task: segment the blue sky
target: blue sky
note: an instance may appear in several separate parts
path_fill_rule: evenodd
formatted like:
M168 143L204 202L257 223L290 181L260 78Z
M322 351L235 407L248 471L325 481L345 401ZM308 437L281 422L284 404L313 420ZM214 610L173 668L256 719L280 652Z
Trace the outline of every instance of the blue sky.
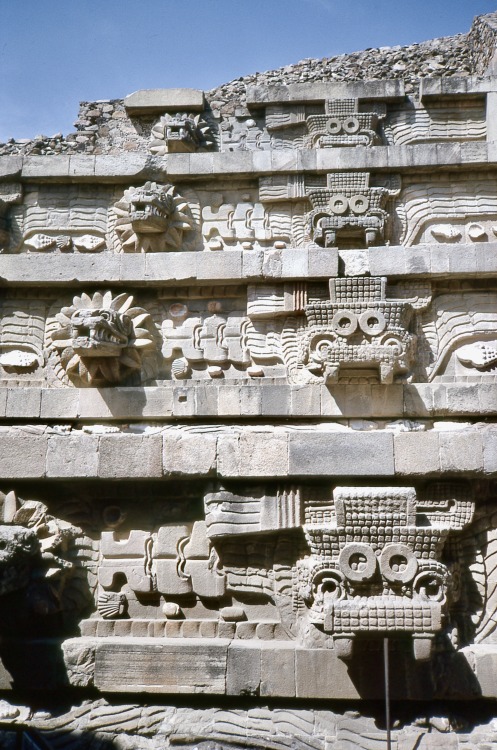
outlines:
M237 77L294 63L308 57L318 58L380 46L405 45L436 37L468 32L474 16L497 10L497 0L249 0L77 0L0 0L0 142L12 137L23 138L72 132L80 100L120 98L140 88L185 87L208 89Z

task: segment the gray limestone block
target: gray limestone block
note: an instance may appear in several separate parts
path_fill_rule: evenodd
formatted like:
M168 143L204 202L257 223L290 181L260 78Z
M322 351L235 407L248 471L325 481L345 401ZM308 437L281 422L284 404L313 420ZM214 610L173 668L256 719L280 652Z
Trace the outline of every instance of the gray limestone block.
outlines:
M414 418L418 417L422 418L429 417L433 412L433 389L431 384L408 384L403 386L404 412L404 416L408 418Z
M398 246L393 247L371 247L369 250L369 257L370 271L372 276L402 276L406 274L407 270L407 258L409 249Z
M303 248L287 248L282 251L282 277L300 279L307 278L309 274L308 268L309 262L309 253L307 249Z
M481 693L480 694L482 698L497 698L497 683L495 677L497 670L497 651L494 645L480 645L476 646L472 645L470 657L472 668L476 675Z
M170 180L179 177L189 176L191 172L190 163L190 154L180 153L167 154L167 175Z
M261 651L260 646L252 641L235 640L231 642L228 648L226 684L226 691L227 695L243 695L247 696L259 694L261 679Z
M24 157L16 155L8 155L4 156L0 156L0 179L8 179L18 177L22 171Z
M76 281L95 283L101 283L119 281L120 275L120 256L111 254L83 255L70 254L66 255L47 255L32 253L34 254L8 255L0 255L0 278L13 283L27 283L40 285L45 283L55 285L67 284Z
M430 249L430 266L431 274L435 276L443 276L449 273L450 267L450 256L452 249L451 245L442 244L431 247Z
M221 385L218 390L217 412L219 416L240 416L243 414L251 413L246 411L248 410L241 411L240 390L240 386L236 385L225 385Z
M489 160L489 156L487 146L487 144L483 142L467 142L460 144L460 163L475 163L485 165Z
M488 274L494 276L497 274L497 255L494 249L496 244L497 243L475 243L474 248L476 264L476 271L478 275L483 275Z
M0 434L0 477L5 479L16 478L40 478L45 476L47 447L47 436L43 434L31 434L21 429Z
M49 478L92 478L98 476L99 450L99 440L97 436L80 434L76 435L48 435L47 464L46 473Z
M272 171L271 162L271 155L270 151L254 151L252 157L252 163L254 172L263 174L267 174Z
M119 256L120 260L120 281L127 283L133 283L139 280L147 278L146 265L148 258L153 257L149 254L141 253L140 254L130 253L124 253Z
M293 697L296 695L295 672L295 649L293 643L285 644L282 642L263 642L261 644L261 672L260 695L265 696Z
M0 417L4 417L5 415L6 410L7 398L8 389L4 387L3 387L1 388L0 389Z
M69 156L69 176L72 177L82 178L86 177L90 178L94 178L95 174L95 156L87 154L75 154Z
M5 417L35 419L40 417L41 403L41 389L35 387L7 388L7 397L5 413Z
M219 154L207 153L191 153L189 156L189 169L191 175L211 175L223 170L216 169L217 162L215 157L219 156Z
M145 435L121 434L104 435L100 437L98 474L102 478L160 478L162 474L162 435Z
M277 172L290 173L301 171L298 162L298 151L286 150L277 151L273 150L271 153L271 168L273 173Z
M212 434L193 433L183 432L166 432L163 436L163 475L168 476L210 476L215 475L217 455L217 436Z
M228 641L221 639L208 643L206 639L189 638L185 639L165 639L140 638L138 642L132 638L107 639L97 644L95 662L95 685L97 689L110 692L139 692L220 694L225 694Z
M337 250L333 248L327 249L322 249L316 246L308 247L308 274L309 278L318 278L322 277L327 278L333 277L338 275L338 264L339 258Z
M195 388L196 416L216 416L218 413L218 406L219 388L215 382L207 382L204 384L197 384Z
M476 430L458 430L460 431L440 432L440 457L441 471L454 473L465 472L481 472L483 469L483 440L481 432Z
M135 115L142 114L162 114L166 111L202 111L205 105L204 98L204 91L190 88L164 88L162 89L151 89L139 90L126 96L124 100L124 105L129 114Z
M290 392L290 414L294 417L298 417L321 416L321 386L316 384L311 384L302 386L296 385L292 386Z
M377 431L369 432L341 432L297 433L289 435L289 475L344 476L392 476L394 472L393 437L391 433Z
M55 389L43 388L41 391L41 406L40 415L42 419L74 419L78 417L79 413L79 400L80 390L71 388L61 389Z
M239 441L239 459L240 475L248 477L285 477L288 473L288 435L284 434L261 432L243 432Z
M335 649L309 649L297 648L295 652L296 698L332 700L356 700L361 697L352 679L346 662L338 658Z
M253 173L254 171L252 152L248 151L239 151L237 152L227 152L210 154L213 158L213 170L214 174L219 175ZM192 157L192 173L196 173L194 166L194 161ZM200 155L191 155L195 157Z
M69 173L70 157L65 155L48 155L38 156L25 156L23 161L22 172L23 179L31 179L61 177L68 177Z
M394 101L401 101L405 95L404 81L396 79L388 80L366 81L335 81L296 83L289 84L247 85L247 106L254 107L287 102L318 102L328 99L342 98L379 99Z
M244 279L262 278L263 272L264 251L260 250L251 250L243 253L242 258L242 275Z
M476 269L476 252L474 246L462 245L455 245L449 255L449 270L451 274L463 274L474 273Z
M406 273L418 276L422 276L430 274L431 270L431 253L429 247L416 247L414 248L409 248L409 251L406 255Z
M163 280L167 282L183 280L193 280L197 277L199 262L202 258L202 254L195 252L155 253L146 255L145 268L145 279L157 281Z
M488 474L497 474L497 429L492 428L487 430L486 430L483 436L484 471Z
M167 388L152 387L148 388L131 387L97 388L80 389L80 407L79 416L83 419L89 420L96 419L133 419L170 417L172 413L172 390Z
M409 432L396 434L394 439L395 461L395 473L401 475L422 475L440 472L440 458L439 433L435 431L428 432Z
M494 383L478 383L479 403L479 413L483 415L497 415L497 389Z
M204 280L225 280L238 279L242 278L242 252L234 250L224 251L207 251L198 255L197 278Z
M189 417L195 415L196 406L195 387L190 385L191 386L173 386L173 417Z
M140 179L154 178L155 174L150 172L149 159L146 154L134 153L128 153L124 154L116 155L107 154L99 155L95 156L95 178L107 181L115 180L120 181L126 181L130 178L134 177Z
M291 406L290 402L291 394L291 386L287 385L273 384L261 384L262 408L262 414L266 416L285 416L289 415Z
M262 414L262 389L259 383L256 382L252 385L243 385L239 387L240 405L241 414L249 414L252 416L257 416Z

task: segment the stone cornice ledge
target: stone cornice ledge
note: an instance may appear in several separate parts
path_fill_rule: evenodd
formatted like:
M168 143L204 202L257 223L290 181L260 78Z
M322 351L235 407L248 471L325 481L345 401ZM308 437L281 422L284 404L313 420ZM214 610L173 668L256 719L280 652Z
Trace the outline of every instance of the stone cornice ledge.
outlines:
M162 423L177 420L250 417L311 419L322 417L333 420L380 420L379 428L383 421L448 419L482 417L494 419L497 415L497 384L491 382L395 384L391 385L297 385L237 380L220 384L202 381L184 383L172 382L162 386L138 387L84 388L0 387L0 420L59 420L109 423L148 420L157 420ZM358 430L376 426L351 423ZM409 424L404 429L413 429Z
M326 172L340 170L378 170L382 171L427 170L443 167L471 168L486 166L493 167L497 161L497 142L469 141L405 145L285 151L278 150L187 154L172 154L161 158L142 153L113 155L92 155L0 156L0 181L18 179L34 182L55 182L66 183L98 181L112 183L152 179L178 181L199 178L203 179L236 175L257 176L278 173Z
M292 430L283 426L227 427L216 430L188 429L178 427L146 433L125 432L105 434L86 434L78 429L64 434L39 425L35 427L12 427L0 431L0 480L43 479L160 479L164 478L275 479L315 477L400 479L409 482L415 477L461 476L497 478L497 427L493 425L433 430L423 432L359 431L312 426L307 429Z

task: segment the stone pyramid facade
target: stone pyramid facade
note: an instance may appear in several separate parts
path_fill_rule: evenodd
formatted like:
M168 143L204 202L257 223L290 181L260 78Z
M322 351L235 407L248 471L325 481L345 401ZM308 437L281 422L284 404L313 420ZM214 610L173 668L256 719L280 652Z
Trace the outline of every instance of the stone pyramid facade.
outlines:
M497 140L496 13L477 18L467 35L301 63L228 83L210 92L188 89L142 90L119 100L82 103L75 133L0 145L0 690L0 748L166 748L306 750L488 748L497 744Z

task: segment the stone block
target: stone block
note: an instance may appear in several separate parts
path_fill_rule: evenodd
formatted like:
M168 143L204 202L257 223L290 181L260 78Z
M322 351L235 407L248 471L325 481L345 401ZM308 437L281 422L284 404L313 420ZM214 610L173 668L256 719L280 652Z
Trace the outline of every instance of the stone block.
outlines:
M156 177L156 174L150 170L148 163L148 156L144 154L133 153L127 153L116 155L97 155L95 158L95 177L104 181L127 181L127 178L139 178L144 179Z
M296 698L332 700L355 700L361 697L351 678L346 662L337 657L335 649L307 649L297 648L295 652Z
M172 386L173 398L173 415L176 417L181 417L194 416L196 407L195 387L190 385L190 386Z
M166 111L202 111L205 105L204 98L204 94L202 90L187 88L164 88L160 89L151 89L139 90L129 95L124 98L124 105L129 115L148 114L162 114Z
M285 416L290 414L291 387L289 385L271 384L261 384L262 406L262 414L266 416Z
M70 435L49 435L48 439L46 475L51 478L93 478L98 476L98 458L99 440L97 436L78 434Z
M492 428L485 431L483 435L483 443L484 469L485 473L493 474L497 473L497 429Z
M171 431L163 434L163 475L168 476L211 476L215 474L217 453L217 436L213 434L191 433L183 432L179 433Z
M252 642L234 641L228 646L226 689L227 695L242 695L247 696L259 694L261 678L261 652L259 647Z
M270 697L295 697L296 693L295 674L295 651L293 643L285 644L274 642L261 642L261 672L260 695Z
M264 251L260 250L251 250L243 253L242 260L242 274L244 279L261 278L263 275L263 271Z
M205 639L153 639L141 638L138 643L131 638L109 639L97 645L95 659L95 685L97 689L108 692L138 692L219 694L225 693L228 642L222 640L208 644Z
M308 250L308 272L309 278L319 278L323 277L327 279L338 275L338 251L335 249L323 249L316 247L310 247Z
M243 411L241 410L240 397L240 387L236 385L222 385L217 389L218 393L218 416L238 416L251 412Z
M256 416L262 414L262 391L261 384L255 383L252 385L243 385L239 387L240 407L241 414Z
M7 397L8 389L4 387L3 387L1 388L0 389L0 417L4 417L5 415L7 401Z
M289 437L289 475L344 476L394 476L393 436L389 433L376 431L374 432L346 432L292 433Z
M291 416L308 417L321 415L321 395L320 386L311 384L299 386L299 385L292 386L290 390L290 412Z
M17 418L38 419L40 415L41 405L41 389L34 387L7 388L7 397L5 415L8 418Z
M78 417L79 413L79 398L80 390L71 388L61 389L55 389L43 388L41 391L41 406L40 415L42 419L74 419Z
M95 173L95 157L88 154L74 154L69 156L69 175L72 177L76 177L80 179L84 177L93 178Z
M138 280L145 279L146 275L146 261L153 255L141 253L140 254L130 253L124 253L119 256L120 260L120 281L128 283L134 283Z
M254 173L253 159L252 152L248 151L240 151L236 152L226 152L213 154L213 170L215 174L225 175L229 174L250 173ZM193 173L193 165L192 170Z
M433 397L432 386L429 384L408 384L403 387L404 409L404 416L408 418L419 418L429 417L433 411Z
M242 276L242 252L234 250L224 251L205 251L198 257L197 279L216 280L223 280L240 279Z
M17 177L21 174L23 165L24 157L15 155L0 156L0 178L4 179Z
M285 477L288 473L288 434L254 432L244 432L240 437L239 446L239 468L241 476L252 477Z
M439 433L434 431L427 432L409 432L396 434L394 440L395 462L395 473L401 475L421 475L440 472L439 437Z
M441 470L453 473L473 471L480 472L483 470L483 447L482 434L476 430L461 431L447 432L443 431L439 433L440 449L440 458Z
M162 474L162 435L157 435L110 434L101 436L100 440L98 473L101 478L160 478Z
M204 384L198 384L195 388L195 399L196 401L195 412L197 416L216 416L218 413L218 404L219 388L215 382L207 382Z
M63 155L51 155L35 156L25 156L23 161L22 172L23 179L31 179L57 177L69 177L69 169L70 157Z
M145 276L146 280L155 281L182 281L195 279L197 272L197 265L199 257L199 253L195 252L175 253L151 253L146 255L145 270Z
M369 255L370 271L372 276L402 276L406 274L407 270L407 264L406 259L408 255L408 248L398 247L371 247L369 250Z
M20 429L16 430L12 429L8 432L0 432L0 477L4 479L19 478L40 478L45 476L47 445L47 437L43 434L31 434Z
M478 383L479 395L479 413L483 415L495 415L497 412L497 389L494 383Z
M308 277L308 251L303 248L296 249L292 248L285 248L282 253L282 277L300 279Z
M173 407L173 401L172 390L168 388L158 387L141 388L137 387L103 388L81 389L80 396L80 418L85 419L131 419L168 417L172 415Z
M497 685L495 677L497 668L497 651L493 645L488 646L473 646L471 650L474 663L473 668L477 678L482 698L489 698L493 699L497 698Z

